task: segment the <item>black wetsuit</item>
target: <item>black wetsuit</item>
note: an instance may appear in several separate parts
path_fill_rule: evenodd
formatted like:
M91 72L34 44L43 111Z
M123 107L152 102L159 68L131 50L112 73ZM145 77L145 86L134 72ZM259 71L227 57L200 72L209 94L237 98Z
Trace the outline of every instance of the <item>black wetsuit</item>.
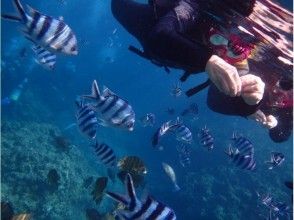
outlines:
M208 60L212 56L212 51L205 45L201 41L197 42L196 38L200 36L197 26L200 21L200 15L197 4L193 3L191 10L189 12L189 16L193 17L193 19L183 19L176 14L175 10L158 10L160 15L155 15L154 8L148 4L141 4L131 0L112 0L112 12L116 19L124 26L127 31L138 39L143 47L145 56L151 60L161 64L162 65L182 69L190 73L197 73L205 71L205 66ZM195 38L191 41L191 31L198 34L194 34ZM189 37L185 36L189 33Z
M147 45L148 51L160 60L172 63L176 66L186 70L187 71L196 73L205 71L205 67L207 62L212 55L212 51L210 48L203 44L202 35L208 30L201 30L202 24L201 26L202 21L199 7L196 2L192 3L186 0L181 2L172 10L171 10L163 16L158 19L158 20L147 37Z
M165 66L182 69L187 72L180 80L185 81L190 74L204 72L206 64L214 52L208 46L203 43L203 39L206 35L211 25L204 23L210 19L206 19L201 12L201 7L197 2L201 0L182 0L178 2L177 6L167 10L165 9L157 11L160 14L155 14L154 7L149 4L138 3L132 0L112 0L112 12L114 16L124 27L127 31L138 39L142 46L144 51L140 52L142 56L150 60L155 63ZM216 112L228 115L236 115L246 117L256 112L262 106L262 102L255 106L247 105L241 97L229 97L220 92L212 83L209 89L207 99L208 107L212 110ZM289 130L289 123L285 122L287 126L280 125L282 129ZM203 88L210 84L208 81L199 88ZM192 91L190 95L193 95L198 89Z

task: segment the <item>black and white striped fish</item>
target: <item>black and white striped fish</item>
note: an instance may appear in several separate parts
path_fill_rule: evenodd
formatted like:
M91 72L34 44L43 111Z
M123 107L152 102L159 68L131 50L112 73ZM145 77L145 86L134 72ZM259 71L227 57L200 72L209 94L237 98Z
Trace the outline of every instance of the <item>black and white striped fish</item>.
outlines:
M291 213L291 209L286 203L282 202L278 202L274 201L273 197L269 195L260 195L257 191L257 195L261 203L262 204L269 209L270 213L270 218L268 219L274 219L272 218L278 219L283 216L289 217L289 216Z
M269 161L264 162L267 163L269 166L268 170L269 169L273 169L275 167L280 165L284 162L285 158L284 154L277 152L271 152L271 160Z
M157 130L154 134L152 140L152 144L154 147L158 145L159 143L160 138L168 132L173 125L174 127L174 125L171 120L170 121L163 123Z
M176 138L177 140L182 142L185 143L191 144L193 140L192 132L190 130L187 126L181 123L178 124L178 125L174 127L174 131L176 134Z
M198 135L200 140L200 144L204 147L205 147L209 150L212 150L214 147L214 139L211 134L210 130L207 128L205 127L201 129Z
M180 164L184 167L189 167L191 163L191 158L190 160L191 154L191 149L188 145L184 144L177 146L177 150L179 154L179 160Z
M256 162L253 155L243 154L237 149L233 150L232 146L231 148L230 146L227 151L224 152L231 158L231 159L233 163L234 164L242 169L248 170L252 171L256 169Z
M77 40L75 35L69 26L61 19L56 19L50 16L45 15L32 8L28 6L29 12L30 13L26 13L24 9L19 0L13 0L15 6L18 13L18 15L1 14L1 18L8 19L14 21L20 22L23 26L22 30L26 38L38 45L49 51L54 52L59 52L70 55L77 55L78 51L77 46Z
M152 141L152 145L154 146L158 145L160 138L168 132L172 132L176 135L176 139L184 143L191 144L193 140L192 132L191 132L189 128L182 123L178 117L176 120L177 121L171 121L171 120L162 124L160 128L157 130L153 136Z
M121 203L125 206L125 209L120 209L116 211L117 216L121 219L125 220L129 219L148 220L176 220L176 216L173 210L162 203L155 200L149 196L143 200L139 200L136 195L134 187L132 178L130 174L127 174L125 181L126 190L128 195L121 195L116 193L110 192L106 192L107 195L113 199Z
M236 135L238 134L233 133L232 139L233 141L233 147L236 148L237 148L241 155L248 155L253 156L254 154L254 148L252 142L246 138L242 136Z
M117 158L112 148L110 148L107 144L101 143L103 144L99 144L96 140L96 142L93 146L95 150L95 152L99 160L105 165L109 168L111 167L115 167L116 166Z
M123 128L131 131L134 129L135 121L135 114L133 110L131 105L128 104L128 102L119 97L107 88L104 89L102 93L100 93L96 80L94 80L92 86L92 95L85 95L82 97L88 98L95 101L95 108L97 113L100 120L100 124L103 126L110 126Z
M52 70L54 69L56 61L56 55L47 50L46 50L40 46L36 45L31 49L35 52L36 56L36 59L35 59L37 63L44 67L45 69Z
M89 104L84 104L82 100L77 100L76 103L77 107L78 107L76 115L77 123L79 130L88 137L92 139L94 139L96 136L98 122L95 111L93 110L93 106L92 106Z
M182 92L182 90L179 83L178 81L176 84L175 83L171 91L171 95L175 97L177 97L181 96Z

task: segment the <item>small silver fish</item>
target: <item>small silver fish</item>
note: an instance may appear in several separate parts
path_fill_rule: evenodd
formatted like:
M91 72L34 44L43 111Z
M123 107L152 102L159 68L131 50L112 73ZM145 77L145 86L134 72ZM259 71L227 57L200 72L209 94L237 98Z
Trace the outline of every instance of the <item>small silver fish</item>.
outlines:
M177 191L181 190L180 189L180 188L177 183L176 176L176 175L172 167L169 165L163 162L162 161L162 165L164 170L167 175L171 180L174 186L174 190Z

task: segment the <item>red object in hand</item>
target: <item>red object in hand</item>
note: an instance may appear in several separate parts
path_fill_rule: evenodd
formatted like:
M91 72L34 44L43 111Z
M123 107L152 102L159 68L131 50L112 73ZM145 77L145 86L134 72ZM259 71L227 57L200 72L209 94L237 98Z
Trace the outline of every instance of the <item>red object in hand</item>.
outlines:
M253 47L254 46L242 41L242 40L239 35L233 34L228 35L230 36L225 36L225 34L216 29L212 28L209 32L208 37L209 35L209 43L210 45L213 49L215 53L223 59L230 64L234 64L236 63L247 59L251 53Z

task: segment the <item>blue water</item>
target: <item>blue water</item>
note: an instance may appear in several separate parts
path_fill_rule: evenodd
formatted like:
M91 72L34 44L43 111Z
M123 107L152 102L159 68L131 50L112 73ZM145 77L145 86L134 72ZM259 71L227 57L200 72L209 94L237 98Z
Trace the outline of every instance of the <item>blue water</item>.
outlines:
M114 204L110 199L105 197L101 205L95 205L90 195L90 191L83 188L83 180L90 175L97 177L106 175L105 168L99 164L85 137L81 135L76 127L64 130L69 125L75 122L75 109L74 101L77 95L89 94L92 82L95 78L100 86L105 85L130 103L135 111L137 120L150 111L156 115L156 123L154 127L143 128L138 122L133 132L107 127L99 127L96 138L111 145L119 157L127 155L136 155L143 159L148 169L145 188L138 189L139 196L148 193L175 210L178 219L188 220L203 219L264 219L267 214L266 208L258 204L257 192L270 193L277 200L291 205L291 191L284 186L284 181L292 180L293 164L292 137L286 142L277 144L270 140L266 130L255 123L244 118L224 116L213 112L206 105L207 89L189 99L183 96L175 98L170 95L171 88L181 75L183 71L173 69L169 75L162 69L128 51L128 45L139 46L138 42L121 27L111 14L110 1L99 1L55 0L47 1L25 0L23 4L28 4L42 12L56 17L63 16L65 21L74 31L79 41L79 56L59 56L55 70L47 71L34 61L30 43L22 36L16 23L2 21L1 49L2 83L2 98L9 96L24 78L28 79L17 101L2 105L2 162L1 199L11 203L16 213L31 213L34 219L86 219L85 208L96 208L101 214L114 210ZM163 139L164 151L154 150L151 145L151 138L157 127L167 120L175 119L177 115L171 116L165 112L168 107L174 107L177 114L192 103L198 103L199 113L196 120L184 119L185 124L191 129L195 142L192 146L191 160L193 164L188 168L183 168L179 163L176 142L171 136ZM258 169L254 172L248 172L235 167L223 152L229 144L233 131L241 134L250 139L254 145ZM52 127L69 140L72 147L68 152L59 152L53 145L47 133ZM215 149L209 152L198 144L197 133L204 125L210 129L215 139ZM61 175L61 183L57 191L49 192L43 184L50 168L55 168ZM269 159L271 151L278 151L286 154L286 160L281 166L269 171L263 162ZM173 193L173 185L162 169L161 162L166 162L174 168L181 191ZM181 86L184 91L207 78L203 75L194 76ZM107 190L124 192L123 184L118 180L107 185ZM2 12L13 12L14 9L10 1L2 1ZM26 47L26 55L22 57L19 52ZM291 7L291 1L284 1L287 7Z

